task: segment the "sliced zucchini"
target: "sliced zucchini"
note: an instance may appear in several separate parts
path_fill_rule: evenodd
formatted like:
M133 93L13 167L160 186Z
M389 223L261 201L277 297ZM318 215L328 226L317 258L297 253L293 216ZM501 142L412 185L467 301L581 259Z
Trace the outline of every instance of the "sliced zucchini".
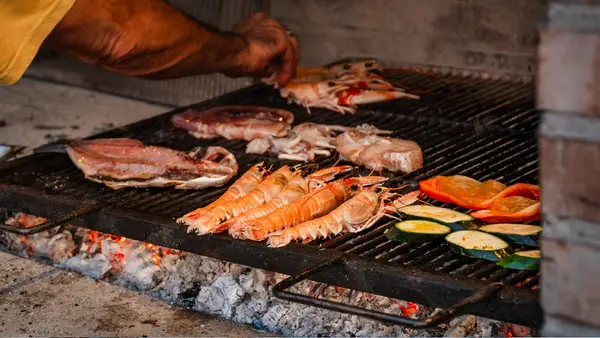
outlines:
M450 227L434 222L422 220L409 220L397 223L396 223L394 227L387 229L385 233L387 238L395 241L404 242L421 242L428 241L447 234L451 232Z
M491 224L482 226L479 230L496 235L497 236L512 244L519 244L534 247L539 247L538 241L539 235L542 230L542 226L519 224L515 224L504 223L500 224Z
M524 270L539 270L539 264L541 257L541 250L530 250L526 251L517 252L510 256L498 262L497 261L497 265L505 268L511 269Z
M475 257L492 261L498 261L510 255L512 250L509 244L500 238L485 232L470 230L464 230L451 233L445 237L451 248L458 253L462 255Z
M453 230L474 230L478 228L476 219L466 214L459 212L450 209L425 205L410 205L397 209L403 219L416 219L432 221L448 226Z

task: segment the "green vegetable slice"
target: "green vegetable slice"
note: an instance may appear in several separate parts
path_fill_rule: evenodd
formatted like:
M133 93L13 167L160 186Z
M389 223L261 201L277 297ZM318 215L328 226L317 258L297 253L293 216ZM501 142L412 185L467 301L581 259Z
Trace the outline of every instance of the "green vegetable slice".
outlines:
M410 220L396 223L394 227L389 229L385 233L386 237L392 240L402 242L420 242L432 240L447 234L451 232L451 228L447 226L434 222L422 220Z
M397 209L403 219L416 219L432 221L448 226L454 230L471 230L477 228L477 220L467 214L455 211L450 209L425 205L411 205Z
M479 230L493 234L498 237L499 237L512 244L519 244L534 247L539 247L538 239L543 227L534 225L518 224L503 223L501 224L491 224L482 226Z
M505 268L511 269L524 270L539 270L539 264L541 257L541 250L530 250L526 251L517 252L510 256L498 262L497 261L497 265Z
M451 248L458 253L462 255L494 261L498 261L510 255L512 250L509 244L500 238L485 232L472 230L463 230L451 233L445 237Z

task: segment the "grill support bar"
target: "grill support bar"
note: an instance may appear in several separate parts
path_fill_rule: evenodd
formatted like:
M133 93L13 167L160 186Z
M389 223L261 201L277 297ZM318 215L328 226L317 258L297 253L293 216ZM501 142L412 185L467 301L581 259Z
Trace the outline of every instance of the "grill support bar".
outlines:
M96 212L102 209L106 206L106 203L101 202L99 203L94 203L83 207L75 211L69 213L56 221L47 221L32 227L21 228L8 224L4 222L0 222L0 230L20 235L31 235L54 228L55 227L63 225L73 220L94 212Z
M505 286L501 283L492 283L473 294L465 298L448 308L444 309L434 316L421 320L397 316L328 300L308 296L291 292L285 290L296 284L336 264L345 263L347 254L342 254L310 267L293 276L284 279L273 287L273 295L282 299L339 312L360 316L393 324L405 326L417 329L422 329L431 327L451 320L455 317L460 314L469 306L478 303L484 302L494 295Z

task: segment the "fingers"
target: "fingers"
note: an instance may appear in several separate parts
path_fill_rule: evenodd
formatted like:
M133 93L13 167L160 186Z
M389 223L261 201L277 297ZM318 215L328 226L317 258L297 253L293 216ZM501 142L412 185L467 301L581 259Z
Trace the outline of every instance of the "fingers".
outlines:
M282 86L286 84L294 77L299 59L299 44L297 38L277 21L271 18L265 13L256 13L246 20L236 25L235 32L243 36L250 46L247 58L243 63L247 64L247 68L249 75L257 76L262 75L266 71L277 74L276 79L278 84Z
M282 63L283 61L281 72L277 76L277 81L279 86L283 86L287 84L295 75L295 74L299 59L299 45L298 41L295 36L294 36L286 31L286 38L285 43L286 45L283 54Z

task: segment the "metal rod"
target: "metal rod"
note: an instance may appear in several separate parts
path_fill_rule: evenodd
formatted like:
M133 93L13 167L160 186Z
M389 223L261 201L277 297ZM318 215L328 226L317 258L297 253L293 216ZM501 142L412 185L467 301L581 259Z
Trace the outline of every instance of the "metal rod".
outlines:
M414 319L366 309L355 306L286 291L286 289L333 265L344 261L347 255L340 255L308 268L299 273L280 282L273 287L273 294L277 297L286 300L344 313L356 315L393 324L411 327L421 329L431 327L450 320L459 314L468 306L485 301L494 295L505 286L501 283L492 283L481 289L475 293L465 298L448 308L444 309L434 316L422 320Z
M72 220L83 216L100 210L105 207L107 203L101 202L99 203L94 203L67 214L60 219L56 221L47 221L41 224L35 226L24 228L19 228L15 226L7 224L4 222L0 223L0 230L21 235L30 235L51 229L52 228L62 225Z

